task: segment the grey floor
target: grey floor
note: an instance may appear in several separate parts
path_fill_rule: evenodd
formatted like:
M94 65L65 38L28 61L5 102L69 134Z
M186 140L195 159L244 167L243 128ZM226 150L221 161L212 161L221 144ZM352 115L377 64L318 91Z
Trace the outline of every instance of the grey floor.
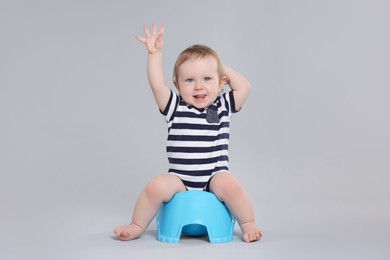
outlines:
M207 237L197 238L182 237L179 244L162 243L156 240L156 227L154 222L140 239L129 242L114 240L112 230L115 225L122 224L126 220L131 209L125 207L126 201L109 205L105 202L84 204L79 201L63 201L59 204L52 199L32 204L31 197L20 201L18 205L5 205L2 210L0 240L1 244L0 259L111 259L152 259L156 258L167 259L198 259L199 255L204 259L239 259L243 257L259 259L368 259L383 260L390 259L390 216L387 204L362 202L349 204L342 202L327 203L323 202L289 203L276 203L264 202L262 207L256 206L258 221L264 231L265 235L260 241L249 244L242 242L237 225L233 242L218 244L209 244Z

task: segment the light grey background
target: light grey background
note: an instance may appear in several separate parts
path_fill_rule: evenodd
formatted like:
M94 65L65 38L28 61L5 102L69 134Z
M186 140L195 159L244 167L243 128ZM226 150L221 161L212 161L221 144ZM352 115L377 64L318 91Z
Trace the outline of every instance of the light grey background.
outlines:
M390 25L390 2L377 0L269 1L90 1L8 1L0 0L0 218L0 259L172 259L201 257L207 259L251 257L261 259L390 259L390 230L389 149ZM155 104L146 79L146 48L134 39L134 35L143 33L142 26L154 22L166 25L164 64L167 78L171 78L173 63L183 49L194 43L208 44L219 52L223 61L243 73L253 84L251 96L242 111L233 118L230 154L232 172L239 178L253 199L258 223L266 233L262 241L251 244L241 243L238 228L234 241L228 244L212 245L203 239L184 239L177 245L161 243L155 240L156 230L154 222L142 238L126 244L112 239L114 226L128 222L137 196L148 180L167 169L165 150L166 126Z

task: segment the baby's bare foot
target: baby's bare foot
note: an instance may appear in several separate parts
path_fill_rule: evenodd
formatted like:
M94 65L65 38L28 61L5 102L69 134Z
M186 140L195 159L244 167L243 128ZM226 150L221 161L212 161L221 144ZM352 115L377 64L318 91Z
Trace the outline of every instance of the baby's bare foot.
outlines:
M115 228L114 233L118 239L122 240L123 241L127 241L135 239L140 237L144 231L142 228L137 225L133 223L130 223L132 224L120 226Z
M262 232L257 226L255 222L249 222L240 225L241 228L243 233L243 240L246 242L253 242L259 240L263 234Z

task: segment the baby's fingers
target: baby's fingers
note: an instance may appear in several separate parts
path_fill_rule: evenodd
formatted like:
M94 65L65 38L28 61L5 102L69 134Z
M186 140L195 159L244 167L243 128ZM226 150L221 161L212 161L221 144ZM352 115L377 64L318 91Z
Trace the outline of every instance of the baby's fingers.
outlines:
M144 31L147 38L150 37L150 33L146 25L144 25Z
M135 38L141 42L144 43L146 42L146 38L141 37L141 36L136 35Z
M152 34L155 35L157 34L157 26L154 22L152 25Z
M162 25L160 28L158 35L159 38L162 38L164 34L165 30L165 27Z

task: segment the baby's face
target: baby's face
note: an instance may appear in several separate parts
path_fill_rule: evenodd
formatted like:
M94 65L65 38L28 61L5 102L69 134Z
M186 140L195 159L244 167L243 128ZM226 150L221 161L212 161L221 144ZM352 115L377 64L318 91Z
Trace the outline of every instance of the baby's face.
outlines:
M224 84L220 79L218 73L218 67L216 59L212 57L207 57L203 59L191 59L183 63L178 70L178 78L176 84L182 98L186 103L200 109L205 108L213 104L224 85Z

